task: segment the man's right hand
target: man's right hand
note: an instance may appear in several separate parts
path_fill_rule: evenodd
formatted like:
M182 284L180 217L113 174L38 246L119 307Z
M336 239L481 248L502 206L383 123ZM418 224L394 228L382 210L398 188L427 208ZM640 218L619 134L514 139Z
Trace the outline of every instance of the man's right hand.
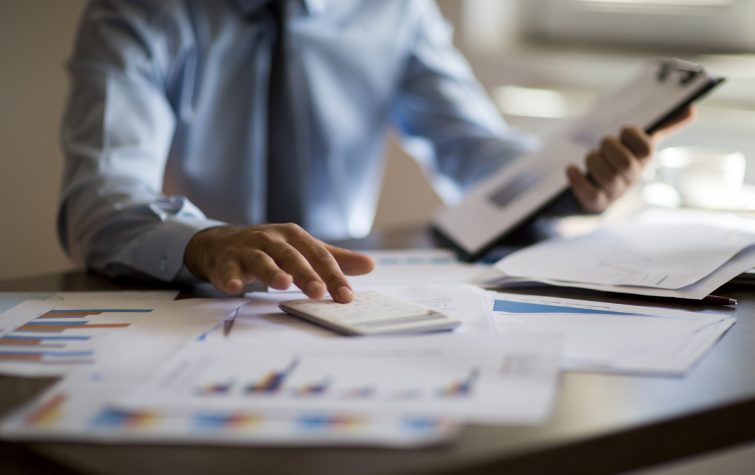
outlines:
M194 235L187 245L184 254L184 264L198 278L210 281L217 289L228 294L239 294L247 283L261 282L273 288L282 290L287 288L293 283L309 297L317 299L322 298L327 290L336 302L346 303L352 300L353 292L344 274L357 275L369 273L374 267L374 263L369 256L326 244L310 235L297 224L269 224L243 227L223 226L206 229Z

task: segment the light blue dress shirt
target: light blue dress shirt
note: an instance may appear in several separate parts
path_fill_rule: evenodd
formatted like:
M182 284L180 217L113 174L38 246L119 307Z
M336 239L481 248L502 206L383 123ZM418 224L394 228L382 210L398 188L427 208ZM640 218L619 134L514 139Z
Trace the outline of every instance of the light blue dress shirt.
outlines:
M167 281L189 278L182 261L185 245L197 231L221 224L254 224L267 222L267 187L286 187L305 212L301 225L321 238L361 237L370 230L383 172L383 151L387 126L393 126L409 143L432 180L444 190L463 191L499 166L535 146L533 139L506 126L450 40L450 30L431 0L289 0L286 68L295 72L292 97L296 146L307 153L305 169L291 169L292 177L303 175L308 187L267 182L267 96L275 23L263 12L265 0L163 0L159 1L93 0L85 10L69 68L73 84L62 127L62 141L66 160L58 223L59 237L71 257L107 275L140 274Z

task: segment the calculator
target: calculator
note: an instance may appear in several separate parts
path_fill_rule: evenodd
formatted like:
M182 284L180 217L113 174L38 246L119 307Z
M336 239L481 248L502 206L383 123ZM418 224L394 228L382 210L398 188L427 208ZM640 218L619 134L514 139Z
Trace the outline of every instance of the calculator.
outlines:
M453 329L461 324L459 320L442 313L411 303L400 300L377 292L367 291L355 293L352 302L344 304L328 299L318 300L309 299L293 300L284 302L278 305L284 312L347 335L410 334Z

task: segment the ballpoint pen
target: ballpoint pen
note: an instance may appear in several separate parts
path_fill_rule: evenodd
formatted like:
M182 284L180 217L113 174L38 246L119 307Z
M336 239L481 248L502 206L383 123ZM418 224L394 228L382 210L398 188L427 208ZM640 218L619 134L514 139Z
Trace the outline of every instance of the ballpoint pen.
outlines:
M712 295L705 296L701 301L702 303L712 305L737 305L737 300L732 298L716 295Z
M239 308L237 308L234 313L223 321L223 336L227 338L229 335L237 317L239 312Z

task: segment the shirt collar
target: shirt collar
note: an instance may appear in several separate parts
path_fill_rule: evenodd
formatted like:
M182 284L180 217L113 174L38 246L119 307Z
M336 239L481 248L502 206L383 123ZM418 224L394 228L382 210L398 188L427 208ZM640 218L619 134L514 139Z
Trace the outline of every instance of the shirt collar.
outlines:
M311 15L318 15L325 12L327 0L298 0L304 4L304 10ZM248 15L263 6L271 0L235 0L244 15Z

